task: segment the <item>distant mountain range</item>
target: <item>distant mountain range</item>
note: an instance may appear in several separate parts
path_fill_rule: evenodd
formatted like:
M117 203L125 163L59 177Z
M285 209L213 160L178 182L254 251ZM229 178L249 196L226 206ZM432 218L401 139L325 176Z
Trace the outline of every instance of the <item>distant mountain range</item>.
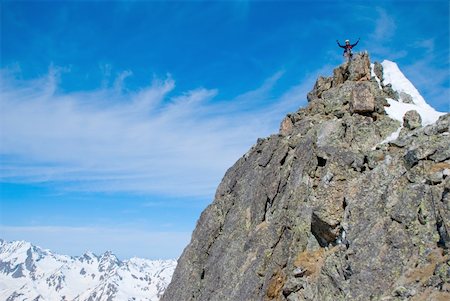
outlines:
M18 241L8 242L0 239L0 300L17 301L31 300L35 301L50 300L66 300L83 301L94 300L98 301L107 300L153 301L159 299L170 281L176 265L176 260L152 260L137 258L121 261L110 251L98 256L90 252L78 257L74 257L56 254L24 241Z

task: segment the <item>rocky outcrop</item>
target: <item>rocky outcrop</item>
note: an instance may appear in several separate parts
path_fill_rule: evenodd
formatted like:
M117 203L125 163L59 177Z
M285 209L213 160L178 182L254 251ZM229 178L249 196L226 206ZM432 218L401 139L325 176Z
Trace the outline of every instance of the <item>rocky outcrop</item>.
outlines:
M421 117L417 111L413 110L406 112L403 118L403 126L408 129L412 130L418 128L422 126L422 122Z
M332 77L320 77L308 95L309 106L287 116L281 123L280 133L258 141L251 149L228 170L216 193L214 201L201 215L191 241L180 258L171 283L163 296L162 301L187 300L404 300L443 300L450 297L449 245L450 197L450 162L449 115L444 116L432 125L402 131L398 139L389 143L381 143L401 125L386 115L384 108L388 94L370 74L370 63L368 53L355 55L354 60L335 69ZM382 78L382 69L378 68L378 78Z
M375 100L373 95L370 90L370 85L367 83L356 83L352 89L350 104L350 113L370 113L374 111L375 107Z

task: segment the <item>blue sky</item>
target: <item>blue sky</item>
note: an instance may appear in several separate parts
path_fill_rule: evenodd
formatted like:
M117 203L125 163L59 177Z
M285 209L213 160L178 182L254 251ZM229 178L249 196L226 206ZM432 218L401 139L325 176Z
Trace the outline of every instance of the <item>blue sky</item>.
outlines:
M306 104L306 96L318 75L329 75L343 60L335 41L362 39L355 50L368 50L373 60L394 60L431 105L440 111L450 111L449 1L379 1L370 5L365 1L98 1L1 1L0 112L0 237L10 240L24 239L58 252L74 255L90 250L99 253L111 248L119 257L173 258L180 255L202 210L212 201L215 189L227 169L255 143L256 139L276 132L283 116Z

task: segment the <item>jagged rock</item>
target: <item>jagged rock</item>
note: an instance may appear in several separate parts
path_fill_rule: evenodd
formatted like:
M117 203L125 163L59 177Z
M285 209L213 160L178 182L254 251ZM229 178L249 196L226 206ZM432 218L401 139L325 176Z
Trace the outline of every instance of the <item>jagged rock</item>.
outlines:
M331 114L339 118L345 117L346 112L363 114L375 112L379 116L385 114L384 107L388 105L386 98L391 96L398 100L398 95L393 95L396 93L389 84L382 90L379 89L379 84L375 81L370 81L370 63L368 53L355 54L353 61L345 63L334 69L332 77L319 77L316 82L312 91L308 93L307 98L310 103L310 110L317 114L320 113ZM361 86L359 81L363 81L365 85ZM375 63L378 65L382 68L381 64ZM347 105L350 104L350 111ZM352 111L352 104L354 109Z
M309 92L307 96L307 100L310 101L321 97L323 92L328 90L331 88L332 84L332 79L333 78L320 76L316 81L313 91Z
M376 82L370 81L370 62L367 54L357 54L351 62L335 69L332 77L318 79L308 97L308 106L286 117L281 124L280 133L258 141L254 147L228 170L217 190L214 201L202 214L193 233L191 242L183 252L171 283L161 301L183 300L402 300L411 296L432 300L447 297L448 293L440 289L448 279L442 268L448 261L450 206L450 148L449 129L450 113L442 117L434 124L403 133L399 139L386 144L379 144L399 128L400 123L386 116L383 109L387 95Z
M374 111L375 107L375 100L373 94L372 94L368 85L364 83L356 83L352 91L351 99L350 104L350 111L353 113L369 113Z
M375 107L374 109L376 113L381 114L385 114L385 112L384 107L389 106L389 105L385 97L380 96L376 96L375 99Z
M348 78L348 64L346 63L334 69L333 72L332 86L335 87L339 85L344 83Z
M422 126L422 122L421 117L417 111L413 110L406 112L403 118L403 126L411 130L413 130Z
M327 90L331 88L332 82L333 81L329 78L325 77L319 77L317 81L316 82L316 86L314 90L316 91L318 97L321 97L322 92Z
M366 53L360 53L355 55L354 56L354 60L350 61L348 69L349 69L349 75L348 79L352 81L369 81L371 77L369 55Z
M448 119L440 117L435 123L433 127L428 127L424 128L424 131L425 135L430 136L439 134L444 133L449 133L450 131L450 124L448 121Z
M399 95L397 91L394 91L391 84L387 84L383 86L383 91L387 96L388 97L392 99L398 100L399 99Z
M401 102L405 103L409 103L410 104L414 103L411 95L408 94L404 92L400 92L398 96L398 97L401 101Z
M383 76L383 67L379 62L375 62L374 65L374 72L376 76L380 81L380 83L382 83L384 79Z
M293 122L291 117L292 116L288 115L283 120L280 126L280 134L283 135L289 135L292 131L293 126Z
M353 81L366 81L370 80L370 64L369 57L367 53L362 53L358 54L355 54L351 62L347 62L338 67L333 70L333 77L325 77L321 76L317 79L313 89L307 96L308 101L310 102L319 98L322 98L322 94L326 91L330 91L330 88L334 87L338 87L343 84L348 80Z

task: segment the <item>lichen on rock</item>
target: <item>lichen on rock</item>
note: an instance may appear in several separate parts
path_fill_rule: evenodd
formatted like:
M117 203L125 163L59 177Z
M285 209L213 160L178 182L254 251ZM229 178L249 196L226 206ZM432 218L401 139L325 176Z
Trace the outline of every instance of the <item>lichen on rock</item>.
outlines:
M279 133L258 141L256 145L227 171L217 190L214 200L202 214L193 233L191 241L180 258L173 278L163 297L163 301L184 300L403 300L410 298L421 300L439 300L450 295L449 275L450 165L449 113L435 123L424 127L418 127L414 116L406 117L409 130L403 132L397 140L381 143L401 126L398 121L392 119L383 111L390 92L371 79L370 61L367 53L355 54L352 61L334 69L332 77L319 77L308 97L308 106L288 115L282 122ZM383 79L382 68L376 67L377 78Z

